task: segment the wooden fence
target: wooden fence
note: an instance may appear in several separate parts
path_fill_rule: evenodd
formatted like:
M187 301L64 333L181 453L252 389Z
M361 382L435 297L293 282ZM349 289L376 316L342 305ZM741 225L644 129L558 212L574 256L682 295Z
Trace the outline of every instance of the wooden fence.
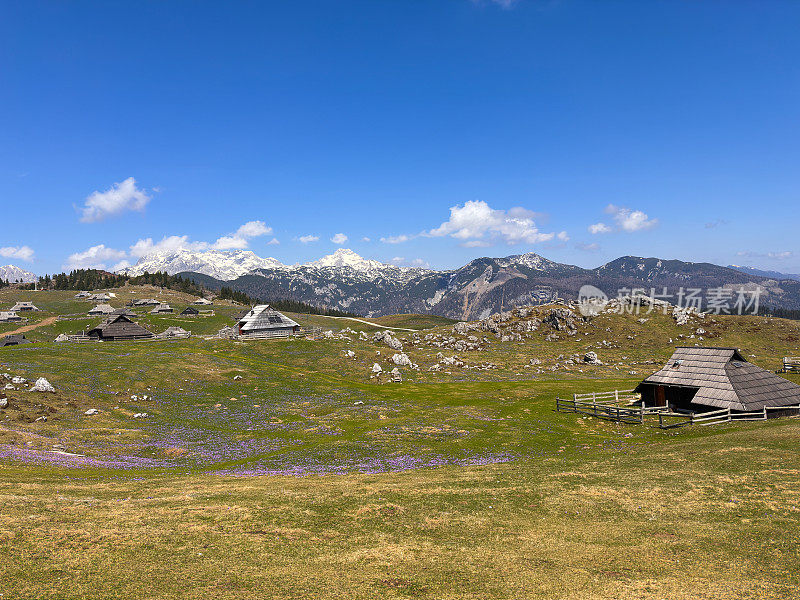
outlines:
M634 394L634 390L612 390L614 391L600 392L595 392L580 394L573 394L573 399L576 401L585 402L589 400L596 402L599 400L619 402L624 401L630 404L630 401L638 399L638 395Z
M658 428L669 429L695 425L711 425L735 421L760 421L782 416L800 416L800 404L781 407L764 407L758 411L736 412L729 409L698 413L673 412L667 407L647 407L639 405L634 406L630 403L638 398L629 390L608 392L601 392L585 394L574 394L572 401L556 397L556 411L561 412L569 412L587 415L620 423L643 424L646 417L658 417ZM626 401L627 407L620 404Z
M791 406L775 407L764 407L759 411L735 412L728 408L715 411L691 414L666 412L659 412L659 428L667 429L692 425L712 425L735 421L760 421L782 416L795 416L800 415L800 404Z
M264 331L242 335L233 335L230 339L239 340L237 341L270 339L292 337L315 337L321 335L323 329L316 327L311 328L301 328L299 332L277 331Z
M644 422L645 411L640 407L626 407L603 403L582 401L575 398L572 400L567 400L556 398L556 408L558 412L570 412L589 415L622 423L631 423L640 424Z
M784 357L782 370L778 372L784 373L795 372L800 372L800 357Z

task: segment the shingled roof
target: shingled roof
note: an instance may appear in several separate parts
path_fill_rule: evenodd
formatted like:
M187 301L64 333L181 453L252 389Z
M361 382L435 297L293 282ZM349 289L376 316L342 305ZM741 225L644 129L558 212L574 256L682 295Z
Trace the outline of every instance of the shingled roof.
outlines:
M96 327L88 331L87 334L92 337L98 337L101 339L118 340L148 338L153 337L153 333L131 321L129 318L124 315L119 314L108 317Z
M800 386L748 362L736 348L690 347L678 347L664 367L640 383L636 391L648 384L688 388L698 390L690 401L694 404L743 411L759 410L766 406L787 406L800 404Z
M258 331L288 329L300 326L298 323L271 308L269 305L256 305L241 318L238 322L240 332L245 333Z

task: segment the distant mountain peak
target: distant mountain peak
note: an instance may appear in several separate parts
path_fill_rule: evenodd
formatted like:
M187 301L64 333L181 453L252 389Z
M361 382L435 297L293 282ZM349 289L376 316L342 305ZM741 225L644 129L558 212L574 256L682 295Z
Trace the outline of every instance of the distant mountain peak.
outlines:
M328 268L332 267L339 268L349 268L358 271L367 271L384 268L390 266L375 260L365 259L352 250L344 248L339 248L333 253L316 260L300 266L316 268Z
M12 282L20 281L24 283L31 283L37 281L38 277L33 273L19 267L10 264L5 266L0 266L0 280Z

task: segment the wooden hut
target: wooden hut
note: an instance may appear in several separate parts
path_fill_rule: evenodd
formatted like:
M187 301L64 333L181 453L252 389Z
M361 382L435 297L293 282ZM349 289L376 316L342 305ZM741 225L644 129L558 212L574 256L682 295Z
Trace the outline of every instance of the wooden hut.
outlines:
M117 315L122 315L130 319L134 319L139 318L137 314L129 308L123 307L114 310L112 314Z
M0 347L13 346L32 343L22 334L15 334L6 336L0 340Z
M197 316L199 315L199 311L195 308L192 306L187 306L180 314L180 316Z
M242 317L238 320L237 327L240 336L245 337L249 336L258 337L275 337L288 336L300 332L300 325L287 317L271 308L269 305L256 305Z
M135 323L129 318L121 314L119 315L113 315L107 318L96 327L86 333L90 337L102 340L127 340L144 339L153 337L153 333L141 326Z
M149 314L170 314L174 312L173 308L168 304L164 303L160 303L151 310Z
M19 301L9 310L14 312L27 311L36 311L40 310L31 302L27 301Z
M115 309L111 305L103 303L97 305L89 311L88 310L88 315L94 316L97 315L104 315L113 314Z
M88 296L85 298L89 301L101 303L108 302L111 298L111 296L105 293L96 293Z
M211 305L212 303L213 302L205 298L199 298L193 302L193 304L198 305Z
M178 326L171 326L161 333L156 336L161 339L180 338L187 338L191 336L191 333Z
M692 347L678 347L664 367L641 382L634 391L640 393L644 406L666 406L678 411L701 412L728 408L734 411L747 412L760 410L767 407L797 406L800 402L800 386L773 373L748 362L736 348Z
M86 291L79 291L74 297L79 299L82 298L87 298L91 295L90 292Z
M16 312L12 311L0 311L0 322L13 322L22 321L22 317L19 316Z
M133 304L136 306L156 306L162 303L155 299L140 299L142 300L138 300Z

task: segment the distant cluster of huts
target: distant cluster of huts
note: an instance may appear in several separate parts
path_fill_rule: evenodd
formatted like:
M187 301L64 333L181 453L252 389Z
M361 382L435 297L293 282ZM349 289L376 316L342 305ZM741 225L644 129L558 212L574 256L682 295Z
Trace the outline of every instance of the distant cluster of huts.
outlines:
M5 311L0 311L0 322L16 322L24 320L18 313L36 311L40 310L31 302L27 301L18 301L9 309Z

